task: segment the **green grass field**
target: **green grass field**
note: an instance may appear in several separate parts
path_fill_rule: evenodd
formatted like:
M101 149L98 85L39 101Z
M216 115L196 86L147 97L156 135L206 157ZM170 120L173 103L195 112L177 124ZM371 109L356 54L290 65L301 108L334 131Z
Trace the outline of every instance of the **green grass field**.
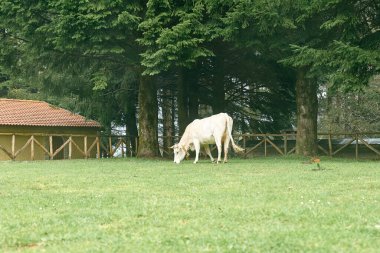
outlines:
M325 252L380 252L380 161L359 162L348 160L321 158L322 170L314 170L318 167L298 158L257 158L249 160L232 160L227 164L212 164L205 160L196 165L189 161L176 165L170 161L129 159L22 162L0 162L0 252Z

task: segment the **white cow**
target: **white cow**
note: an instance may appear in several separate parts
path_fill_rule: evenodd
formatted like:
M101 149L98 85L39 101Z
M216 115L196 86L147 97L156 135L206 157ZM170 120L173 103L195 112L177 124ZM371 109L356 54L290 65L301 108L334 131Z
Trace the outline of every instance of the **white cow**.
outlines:
M209 144L216 144L218 152L218 156L217 163L221 162L222 143L224 143L224 162L227 162L227 155L230 141L235 152L240 152L244 150L234 143L231 132L232 132L233 122L232 118L225 112L202 119L196 119L187 126L183 135L179 143L171 147L174 151L174 162L178 164L183 160L188 153L189 148L196 151L196 155L194 163L197 163L199 158L200 147L203 146L207 154L211 159L212 163L214 160L210 151Z

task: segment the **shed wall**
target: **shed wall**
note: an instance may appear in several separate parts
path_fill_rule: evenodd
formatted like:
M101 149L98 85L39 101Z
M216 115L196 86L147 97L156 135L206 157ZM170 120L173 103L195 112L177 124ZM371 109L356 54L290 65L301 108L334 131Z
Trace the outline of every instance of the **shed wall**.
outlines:
M85 140L84 136L87 136L87 149L89 149L91 145L95 140L98 133L98 128L68 127L31 127L17 126L13 127L9 126L0 126L0 145L11 153L12 151L12 135L15 134L15 150L16 152L24 146L33 134L36 140L49 151L50 150L49 135L53 135L53 148L54 152L66 142L70 135L74 135L72 139L83 152L85 145ZM42 160L49 159L49 155L38 145L35 142L34 147L34 160ZM16 160L31 160L32 156L31 151L31 146L30 144L16 156ZM69 146L68 144L52 159L67 159L69 156ZM78 149L75 145L72 145L72 159L77 159L86 157ZM2 150L0 150L0 160L11 160L11 158ZM90 157L95 158L96 156L96 146L90 152Z

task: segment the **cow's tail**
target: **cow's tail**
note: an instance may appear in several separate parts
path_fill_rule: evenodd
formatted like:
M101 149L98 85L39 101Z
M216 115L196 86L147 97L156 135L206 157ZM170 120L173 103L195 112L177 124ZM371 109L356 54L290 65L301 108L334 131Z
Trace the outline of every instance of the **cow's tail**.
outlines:
M232 146L234 151L237 152L243 152L244 150L244 149L237 145L235 143L232 136L233 121L231 117L228 114L227 116L227 130Z

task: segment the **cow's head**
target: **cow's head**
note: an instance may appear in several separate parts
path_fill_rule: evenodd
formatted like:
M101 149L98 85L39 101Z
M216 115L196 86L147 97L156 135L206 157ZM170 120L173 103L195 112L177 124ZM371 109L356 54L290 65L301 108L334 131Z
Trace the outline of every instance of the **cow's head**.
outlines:
M177 144L176 144L169 148L172 148L174 153L174 162L178 164L187 156L189 155L185 146Z

